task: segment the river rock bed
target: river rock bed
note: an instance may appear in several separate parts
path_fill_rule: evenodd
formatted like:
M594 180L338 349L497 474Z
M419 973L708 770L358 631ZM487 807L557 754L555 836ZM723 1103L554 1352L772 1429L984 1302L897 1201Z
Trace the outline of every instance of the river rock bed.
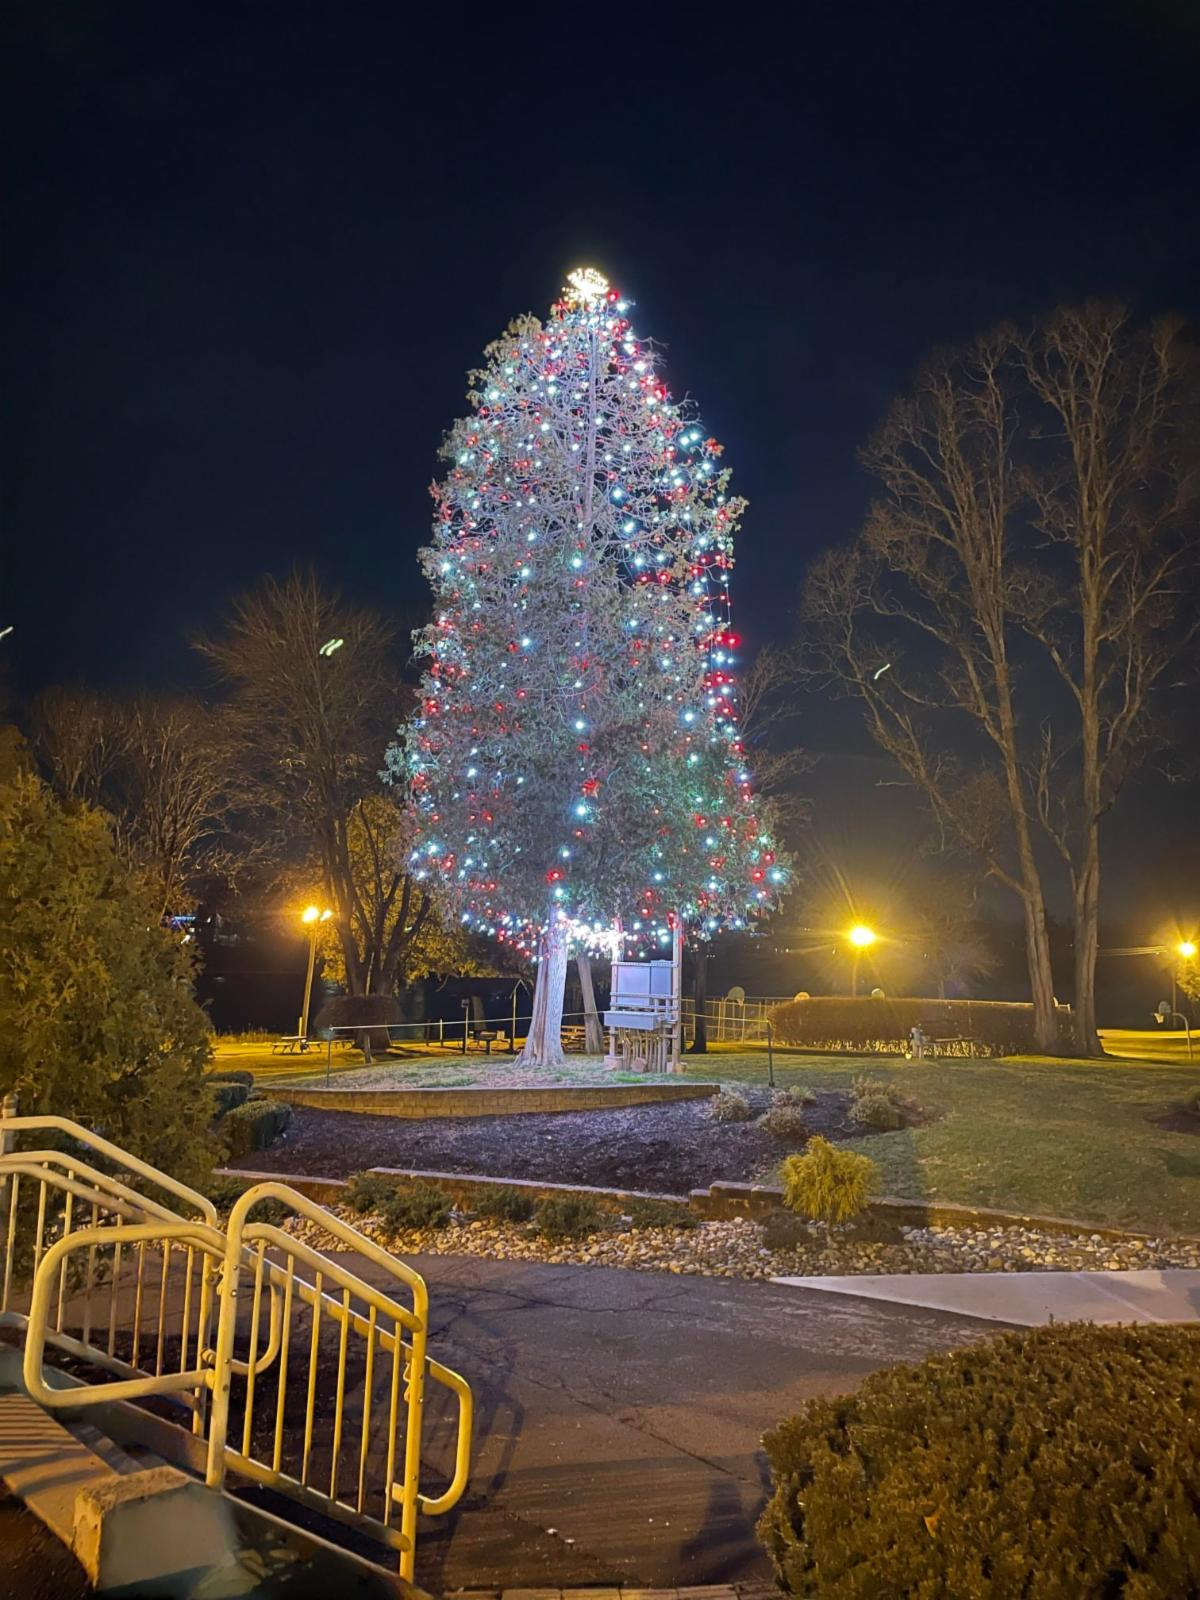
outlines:
M614 1219L614 1225L583 1239L560 1243L542 1238L528 1225L484 1221L455 1213L448 1227L390 1232L379 1217L333 1208L337 1215L396 1254L460 1254L555 1264L589 1264L627 1269L750 1279L793 1276L1052 1270L1107 1270L1200 1268L1200 1241L1079 1236L1019 1227L983 1229L936 1227L901 1228L897 1241L884 1243L851 1239L814 1224L803 1241L774 1250L766 1249L760 1225L747 1219L703 1222L691 1229L654 1228L635 1230ZM345 1246L314 1222L292 1217L285 1228L320 1251L335 1251Z

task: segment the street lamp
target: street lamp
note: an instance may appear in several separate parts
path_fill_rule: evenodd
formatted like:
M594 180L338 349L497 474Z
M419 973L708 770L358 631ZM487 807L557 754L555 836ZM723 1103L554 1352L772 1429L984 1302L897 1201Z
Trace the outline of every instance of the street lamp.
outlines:
M852 980L851 997L857 997L858 987L858 965L861 952L871 947L877 941L877 935L868 925L857 924L848 929L847 938L853 948L852 965Z
M309 928L309 949L303 1007L298 1026L298 1035L302 1043L307 1041L307 1029L315 961L317 935L320 926L332 918L333 912L328 909L322 909L315 905L310 905L303 911L301 921Z

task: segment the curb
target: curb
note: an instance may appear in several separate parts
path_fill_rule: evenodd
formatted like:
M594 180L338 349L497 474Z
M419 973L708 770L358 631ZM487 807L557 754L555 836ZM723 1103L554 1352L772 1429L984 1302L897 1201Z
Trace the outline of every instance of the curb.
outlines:
M376 1166L367 1171L406 1187L428 1184L445 1189L455 1199L469 1200L479 1190L500 1187L518 1189L536 1199L573 1195L589 1196L604 1209L622 1211L633 1201L650 1201L678 1206L705 1221L763 1217L784 1204L782 1187L721 1182L692 1191L686 1196L580 1185L550 1183L498 1176ZM869 1214L905 1225L992 1228L1012 1227L1115 1241L1157 1239L1200 1245L1200 1237L1161 1230L1152 1233L1069 1219L1008 1212L996 1209L878 1197L869 1203ZM285 1183L322 1204L336 1204L348 1180L305 1175L220 1167L213 1175L242 1182L247 1186L270 1181Z
M718 1585L665 1588L649 1588L626 1586L605 1586L557 1588L541 1587L448 1591L445 1600L779 1600L781 1591L768 1581Z

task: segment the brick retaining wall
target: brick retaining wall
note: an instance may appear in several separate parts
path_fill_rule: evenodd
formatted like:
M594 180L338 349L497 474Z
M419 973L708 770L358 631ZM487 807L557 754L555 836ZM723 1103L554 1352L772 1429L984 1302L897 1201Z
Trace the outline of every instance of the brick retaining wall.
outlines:
M522 1190L536 1200L570 1194L587 1195L606 1211L627 1212L631 1202L641 1199L676 1205L705 1220L727 1220L744 1217L759 1218L782 1205L782 1188L721 1181L683 1196L467 1174L382 1167L369 1168L372 1174L388 1178L404 1189L430 1183L445 1190L460 1208L469 1210L478 1191L498 1186ZM1155 1237L1185 1237L1161 1232L1154 1235L1080 1221L951 1204L878 1197L868 1205L871 1214L910 1226L945 1226L978 1228L1021 1227L1114 1240ZM246 1187L267 1181L285 1183L324 1205L338 1204L346 1185L346 1180L221 1168L217 1175L242 1181Z
M674 1084L625 1084L531 1088L421 1088L393 1090L294 1088L269 1084L270 1098L311 1109L415 1119L439 1117L468 1117L598 1110L708 1098L718 1093L719 1084L688 1081Z

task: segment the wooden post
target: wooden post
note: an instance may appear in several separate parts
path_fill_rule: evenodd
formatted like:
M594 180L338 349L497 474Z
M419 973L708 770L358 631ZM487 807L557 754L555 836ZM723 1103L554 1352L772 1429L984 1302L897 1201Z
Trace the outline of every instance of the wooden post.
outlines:
M682 1020L682 966L684 926L682 917L677 913L673 917L672 936L672 1001L674 1016L671 1041L671 1053L668 1071L676 1074L681 1072Z

